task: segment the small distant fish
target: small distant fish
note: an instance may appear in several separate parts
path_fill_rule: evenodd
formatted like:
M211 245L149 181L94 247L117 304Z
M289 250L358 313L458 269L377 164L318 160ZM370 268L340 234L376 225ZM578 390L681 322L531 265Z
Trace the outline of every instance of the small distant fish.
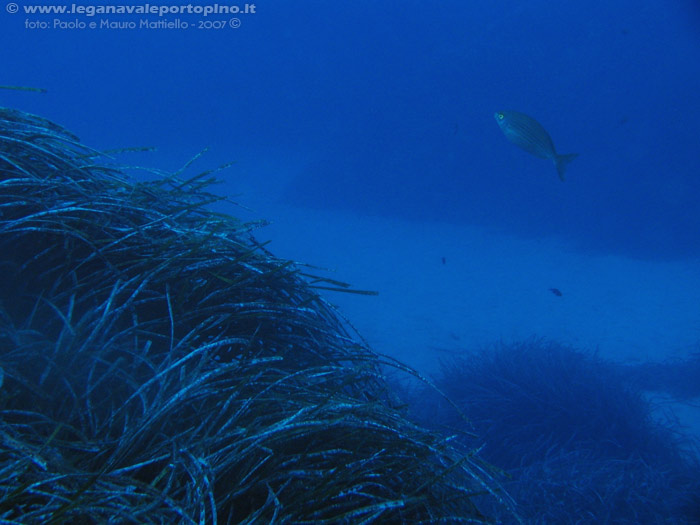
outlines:
M441 259L442 264L445 265L446 263L446 258L443 256Z
M532 117L516 111L499 111L493 115L507 139L526 151L538 157L553 160L560 178L564 182L564 175L567 164L573 160L578 154L557 154L552 139L544 128Z
M555 288L549 288L549 292L550 291L555 295L559 297L560 297L563 295L561 291L559 289Z

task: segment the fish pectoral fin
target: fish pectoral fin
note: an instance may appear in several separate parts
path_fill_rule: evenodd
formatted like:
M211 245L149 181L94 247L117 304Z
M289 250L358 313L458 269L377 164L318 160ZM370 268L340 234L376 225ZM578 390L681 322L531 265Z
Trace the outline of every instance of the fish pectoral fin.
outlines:
M557 155L555 157L555 163L558 174L561 181L565 180L564 174L565 174L566 167L571 161L575 159L578 155L576 152L571 154Z

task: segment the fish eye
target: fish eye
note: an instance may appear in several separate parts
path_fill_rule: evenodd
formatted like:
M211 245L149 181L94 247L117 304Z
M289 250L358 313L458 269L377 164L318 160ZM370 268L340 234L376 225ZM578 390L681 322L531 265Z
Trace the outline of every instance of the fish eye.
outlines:
M503 120L504 116L504 114L502 113L498 113L498 116L499 120Z

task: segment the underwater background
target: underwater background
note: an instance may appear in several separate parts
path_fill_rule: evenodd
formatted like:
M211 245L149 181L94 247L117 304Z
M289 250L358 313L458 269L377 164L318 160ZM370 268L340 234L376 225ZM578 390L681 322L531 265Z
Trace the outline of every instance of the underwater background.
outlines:
M254 233L275 255L321 267L327 276L379 295L322 293L376 350L410 364L463 406L484 439L486 458L500 468L518 471L511 493L527 522L538 522L538 500L551 506L572 496L559 481L581 477L583 486L655 486L669 508L652 499L639 517L627 508L631 494L610 493L601 501L580 499L539 522L641 523L700 523L700 484L685 473L656 478L686 461L679 451L695 453L700 433L700 5L695 0L591 3L415 1L262 1L243 14L83 15L28 13L22 0L16 14L4 5L0 14L1 84L39 87L46 93L0 90L0 105L28 111L63 125L95 149L150 146L156 150L119 157L122 163L175 172L206 147L196 164L204 169L233 161L213 190L241 204L218 203L215 210L271 223ZM561 182L551 161L528 154L507 141L493 117L500 110L516 110L535 117L551 136L558 153L578 153ZM425 424L453 429L458 423L441 413L442 402L403 386ZM618 479L610 461L639 460ZM143 19L177 21L174 28L139 27ZM532 398L561 398L559 408L528 405ZM591 518L571 509L610 509ZM503 454L518 442L520 462ZM494 413L513 426L493 428ZM134 170L132 176L149 181L150 172ZM495 378L482 388L476 386L484 377ZM614 431L601 422L621 422ZM136 21L135 29L115 26Z

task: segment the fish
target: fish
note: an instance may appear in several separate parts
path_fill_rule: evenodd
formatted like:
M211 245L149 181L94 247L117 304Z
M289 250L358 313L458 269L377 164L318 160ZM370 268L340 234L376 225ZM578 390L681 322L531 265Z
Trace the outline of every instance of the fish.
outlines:
M533 118L520 112L508 110L495 112L494 116L501 130L506 138L524 150L540 158L551 159L555 164L560 180L564 182L566 166L579 155L576 153L559 155L556 151L552 139L542 125Z
M550 291L555 295L559 297L560 297L563 295L561 291L559 289L555 288L549 288L549 292Z

